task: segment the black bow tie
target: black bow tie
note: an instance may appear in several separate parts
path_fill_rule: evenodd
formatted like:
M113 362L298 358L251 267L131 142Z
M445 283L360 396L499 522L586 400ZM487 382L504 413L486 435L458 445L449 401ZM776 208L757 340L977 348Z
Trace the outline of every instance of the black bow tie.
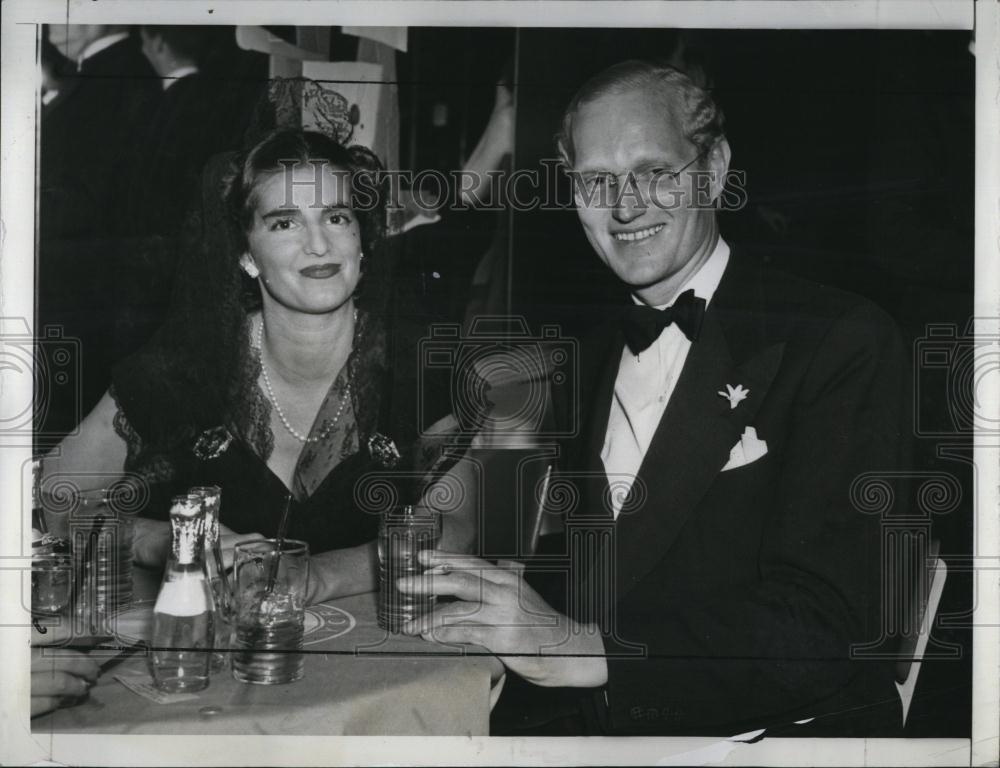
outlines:
M627 345L633 354L637 355L649 347L659 336L666 327L672 323L676 324L689 340L696 341L699 336L706 305L705 299L696 297L693 290L689 289L681 294L672 306L660 310L644 305L634 305L627 308L623 320L623 329Z

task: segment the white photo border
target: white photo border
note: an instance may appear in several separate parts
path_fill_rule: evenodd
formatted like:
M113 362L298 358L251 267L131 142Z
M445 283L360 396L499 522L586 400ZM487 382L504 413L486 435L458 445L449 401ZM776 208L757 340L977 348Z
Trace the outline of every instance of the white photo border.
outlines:
M0 319L33 318L33 271L36 236L34 217L39 23L139 23L260 24L442 26L564 26L567 19L576 27L974 29L976 53L976 318L1000 318L1000 50L1000 6L994 0L821 2L769 1L609 3L541 0L528 2L342 2L319 0L168 0L164 3L129 0L5 0L2 5L2 97L0 223ZM1000 481L1000 444L977 435L974 451L978 477L974 555L983 566L976 584L973 642L973 718L971 739L766 739L750 745L717 738L619 738L557 739L274 736L224 736L198 737L32 734L27 710L30 642L27 627L19 627L21 580L31 542L24 541L28 501L19 491L32 448L0 442L0 656L5 659L0 707L0 764L29 764L47 761L77 765L331 765L407 764L418 765L583 764L910 765L998 765L1000 719L1000 525L997 512ZM31 376L8 376L0 369L0 425L11 402L29 402ZM991 402L980 404L986 417L1000 421L999 385Z

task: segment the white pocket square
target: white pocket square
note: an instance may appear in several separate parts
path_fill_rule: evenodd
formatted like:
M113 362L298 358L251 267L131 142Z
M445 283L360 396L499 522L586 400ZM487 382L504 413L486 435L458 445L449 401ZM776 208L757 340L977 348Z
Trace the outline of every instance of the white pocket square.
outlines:
M765 441L758 438L755 428L748 426L739 440L731 450L729 460L721 470L723 472L750 464L767 454L767 445Z

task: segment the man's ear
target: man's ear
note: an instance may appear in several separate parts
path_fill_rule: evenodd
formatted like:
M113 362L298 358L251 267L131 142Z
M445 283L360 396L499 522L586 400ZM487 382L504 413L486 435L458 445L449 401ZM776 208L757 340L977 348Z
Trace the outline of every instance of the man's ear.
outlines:
M154 32L149 31L144 28L140 28L140 36L143 43L150 51L156 54L162 54L164 46L164 40L162 35Z
M722 194L728 173L731 156L731 150L726 138L722 137L714 144L707 157L707 164L711 173L711 198L713 202Z
M239 259L240 266L251 279L255 279L259 276L260 272L252 257L249 253L244 253Z

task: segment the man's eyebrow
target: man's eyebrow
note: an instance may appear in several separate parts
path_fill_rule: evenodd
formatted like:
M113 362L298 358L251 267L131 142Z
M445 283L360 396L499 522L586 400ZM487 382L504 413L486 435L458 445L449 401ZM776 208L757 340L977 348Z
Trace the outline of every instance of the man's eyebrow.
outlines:
M646 170L660 167L670 170L675 170L680 164L663 156L649 156L651 157L640 158L631 168L623 169L619 171L601 167L584 167L571 169L572 172L583 176L604 175L624 175L630 172Z
M609 169L598 167L576 167L568 169L571 174L572 173L583 175L603 174L612 173Z

